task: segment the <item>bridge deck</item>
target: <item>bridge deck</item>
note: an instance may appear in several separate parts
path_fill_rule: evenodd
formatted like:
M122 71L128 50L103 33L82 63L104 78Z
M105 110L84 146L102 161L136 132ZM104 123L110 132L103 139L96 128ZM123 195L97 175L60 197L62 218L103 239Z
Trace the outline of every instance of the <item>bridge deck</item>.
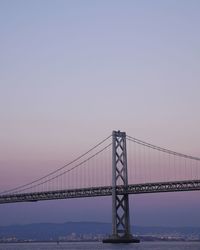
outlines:
M112 195L112 186L105 186L103 187L98 187L78 189L63 190L43 192L28 193L14 194L4 195L0 196L0 204L8 203L25 202L33 202L45 200L63 199L76 198L92 197L103 196L108 196ZM116 190L118 194L123 194L125 193L132 194L153 193L166 192L191 191L200 190L200 180L191 180L193 181L188 181L166 182L151 183L137 184L129 185L127 189L121 186L117 186Z

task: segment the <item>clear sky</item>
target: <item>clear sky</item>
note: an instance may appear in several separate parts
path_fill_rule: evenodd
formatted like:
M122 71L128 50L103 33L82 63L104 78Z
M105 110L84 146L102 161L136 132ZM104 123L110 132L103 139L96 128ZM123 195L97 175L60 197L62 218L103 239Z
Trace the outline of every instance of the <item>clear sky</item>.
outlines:
M115 129L120 129L137 138L181 152L200 156L200 118L199 114L200 100L199 96L200 90L200 35L199 31L200 17L200 0L120 0L69 0L63 1L41 0L0 0L0 186L1 190L32 180L56 168L72 159L108 135ZM96 199L48 202L33 204L21 204L1 205L0 211L2 215L1 224L22 223L45 221L88 220L111 221L111 198L100 198ZM131 198L133 222L142 225L164 224L189 225L200 225L199 209L200 207L199 192L176 194L144 195ZM98 201L100 209L95 208Z

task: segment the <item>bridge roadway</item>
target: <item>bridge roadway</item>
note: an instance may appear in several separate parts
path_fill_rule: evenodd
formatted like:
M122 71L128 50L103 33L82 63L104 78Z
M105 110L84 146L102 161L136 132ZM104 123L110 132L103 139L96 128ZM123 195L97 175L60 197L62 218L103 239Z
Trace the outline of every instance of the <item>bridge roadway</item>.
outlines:
M25 202L33 202L45 200L65 199L74 198L94 197L101 196L108 196L112 195L112 186L105 186L101 187L97 187L77 189L61 190L54 191L38 192L28 193L14 194L0 195L0 204L8 203ZM151 183L137 184L128 185L127 189L121 186L117 186L116 189L118 194L126 194L124 193L133 194L152 193L167 192L190 191L200 190L200 180L188 180L184 181L164 182Z

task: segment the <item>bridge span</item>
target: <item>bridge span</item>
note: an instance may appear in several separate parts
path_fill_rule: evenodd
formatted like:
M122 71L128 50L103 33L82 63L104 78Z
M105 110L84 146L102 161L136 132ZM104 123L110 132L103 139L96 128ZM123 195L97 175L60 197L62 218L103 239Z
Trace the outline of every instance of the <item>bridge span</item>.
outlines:
M104 240L104 242L116 243L127 242L140 242L132 237L130 227L129 204L129 195L136 194L188 191L200 190L200 158L184 154L148 143L126 135L126 132L117 131L113 131L112 135L108 137L74 160L44 176L25 184L0 192L0 204L23 202L33 202L49 200L108 196L112 196L112 234L110 238ZM108 141L112 138L112 142Z
M100 196L112 196L112 186L104 186L102 187L97 187L77 189L61 190L43 192L33 193L27 193L7 195L0 196L0 204L10 203L25 202L34 202L48 200L66 199L77 198L95 197ZM150 183L142 184L128 185L128 187L120 186L116 186L116 192L118 195L131 194L160 193L163 192L170 192L191 191L195 191L200 190L200 180L195 180L193 181L168 182L160 183Z

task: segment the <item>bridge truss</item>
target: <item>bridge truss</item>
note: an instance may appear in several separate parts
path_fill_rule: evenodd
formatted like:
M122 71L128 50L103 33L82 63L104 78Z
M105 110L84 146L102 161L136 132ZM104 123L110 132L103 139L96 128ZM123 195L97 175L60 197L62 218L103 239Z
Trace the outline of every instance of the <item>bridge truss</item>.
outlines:
M6 195L0 196L0 204L10 203L25 202L34 202L48 200L64 199L79 198L93 197L104 196L112 196L112 186L103 186L105 187L84 188L80 189L58 190L54 191L18 194ZM192 181L171 182L157 183L150 183L142 184L128 185L127 189L122 186L116 186L116 193L120 195L129 194L140 194L151 193L172 192L191 191L195 191L200 190L200 180L196 180Z

